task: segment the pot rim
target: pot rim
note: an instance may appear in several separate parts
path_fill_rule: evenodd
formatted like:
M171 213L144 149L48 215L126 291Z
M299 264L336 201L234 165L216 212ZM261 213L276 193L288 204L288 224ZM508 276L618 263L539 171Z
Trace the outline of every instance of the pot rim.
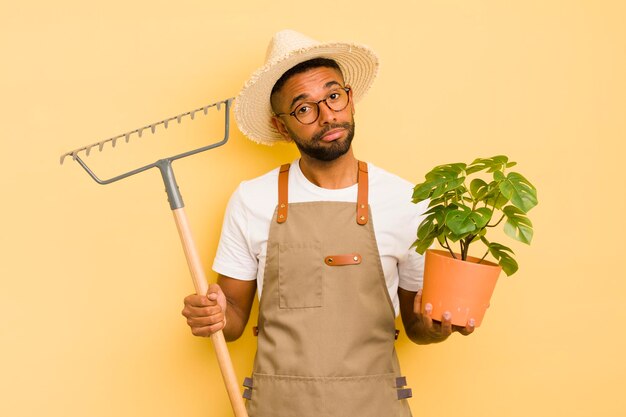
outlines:
M494 267L501 268L500 265L491 261L485 260L479 263L480 258L472 256L468 256L468 260L462 260L460 254L455 252L455 255L459 257L457 259L453 258L448 250L440 249L427 249L426 252L430 252L432 255L445 257L449 259L454 262L460 262L477 265L477 266Z

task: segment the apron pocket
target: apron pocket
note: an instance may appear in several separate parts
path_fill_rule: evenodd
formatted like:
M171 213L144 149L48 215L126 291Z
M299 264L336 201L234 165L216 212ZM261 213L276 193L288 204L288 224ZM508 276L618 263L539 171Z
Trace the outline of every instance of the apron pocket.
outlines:
M320 242L291 242L289 243L279 243L278 248L278 275L279 308L306 308L322 306L323 270L323 259Z
M247 405L251 417L410 417L411 413L406 400L398 400L396 384L396 374L387 374L352 377L303 377L254 374L254 387L251 398Z
M324 393L324 416L393 417L410 417L411 413L407 401L399 401L395 382L397 374L384 374L367 376L340 378L327 378L323 385Z

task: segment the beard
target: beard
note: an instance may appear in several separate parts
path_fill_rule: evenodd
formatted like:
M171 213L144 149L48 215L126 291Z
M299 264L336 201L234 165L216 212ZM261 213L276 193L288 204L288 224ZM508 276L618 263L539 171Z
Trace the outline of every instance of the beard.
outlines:
M322 161L333 161L346 153L350 148L354 136L355 128L354 122L348 122L344 123L337 123L328 125L319 132L312 136L310 140L306 141L297 136L290 129L289 131L291 138L295 143L301 153L305 154L310 157ZM348 135L343 139L338 139L329 143L324 142L320 139L329 131L336 128L341 128L346 129Z

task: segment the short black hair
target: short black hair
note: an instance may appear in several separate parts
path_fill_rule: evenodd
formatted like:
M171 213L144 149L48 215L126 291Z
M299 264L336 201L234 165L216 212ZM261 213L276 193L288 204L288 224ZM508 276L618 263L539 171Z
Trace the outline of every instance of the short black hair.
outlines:
M278 80L273 87L271 92L270 97L279 91L284 85L288 79L297 74L302 73L314 68L324 67L333 68L343 75L342 71L336 61L326 58L315 58L303 62L296 65L284 73Z

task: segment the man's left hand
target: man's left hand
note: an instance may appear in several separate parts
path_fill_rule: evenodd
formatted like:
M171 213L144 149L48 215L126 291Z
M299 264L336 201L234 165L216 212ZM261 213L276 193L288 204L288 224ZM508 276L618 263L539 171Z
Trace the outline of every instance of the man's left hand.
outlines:
M428 302L424 307L424 312L422 312L422 289L415 293L400 289L399 293L400 297L402 317L408 337L416 343L421 344L437 343L446 340L454 331L466 336L470 334L474 331L475 323L474 319L470 319L465 326L451 325L451 312L444 312L441 322L432 318L432 306ZM412 307L410 304L412 300Z

